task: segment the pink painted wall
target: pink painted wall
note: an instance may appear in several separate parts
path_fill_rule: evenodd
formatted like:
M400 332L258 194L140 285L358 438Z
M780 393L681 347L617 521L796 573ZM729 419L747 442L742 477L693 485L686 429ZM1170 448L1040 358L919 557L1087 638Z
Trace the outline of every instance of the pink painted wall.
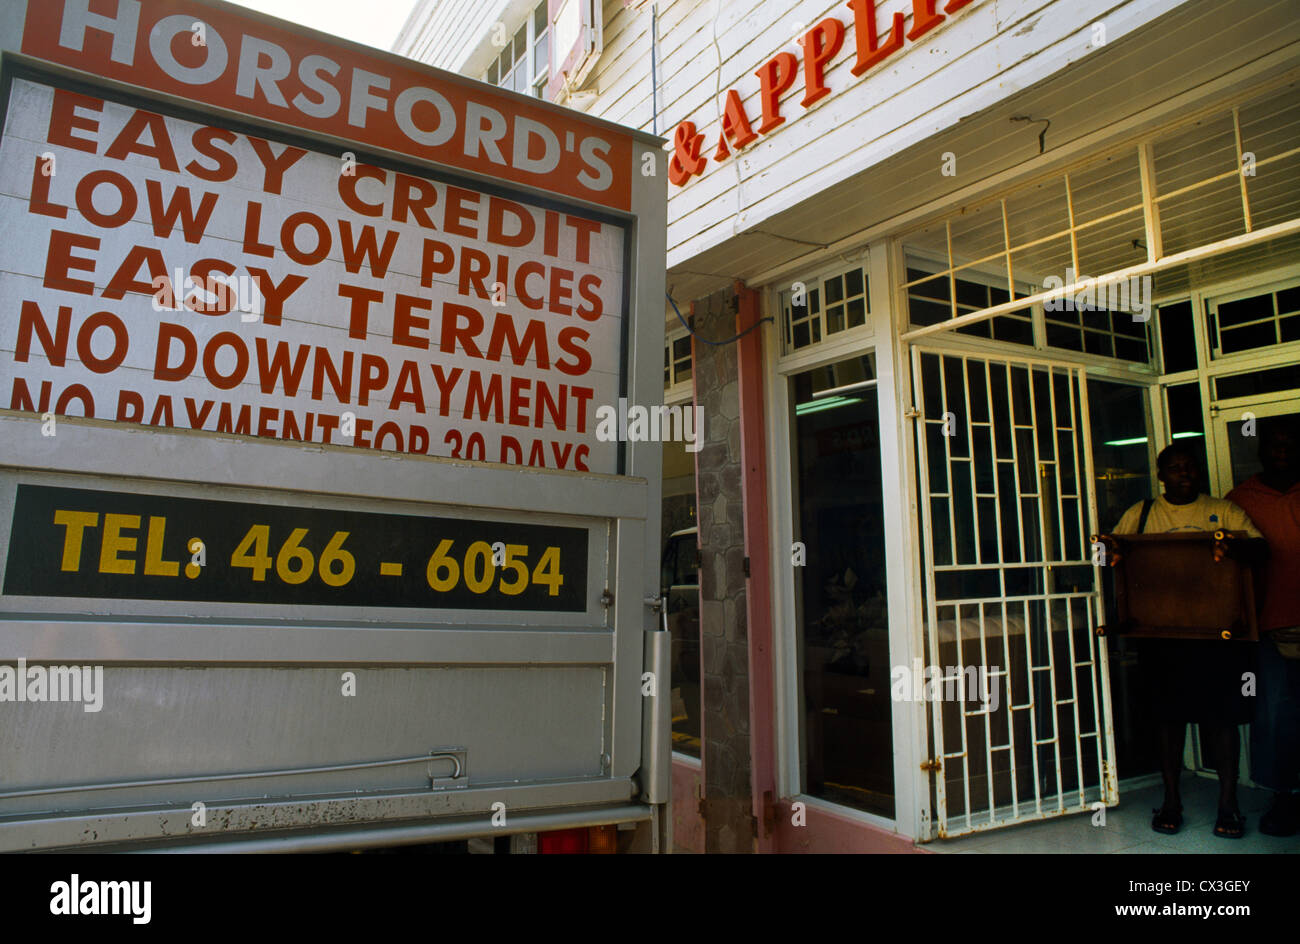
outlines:
M705 837L703 821L699 813L699 799L702 793L703 775L702 768L673 759L672 768L672 810L674 851L679 850L700 854L705 852Z
M792 799L783 799L777 805L775 829L775 850L782 853L893 854L931 853L915 845L911 839L875 826L809 806L805 808L806 825L798 826L792 824Z

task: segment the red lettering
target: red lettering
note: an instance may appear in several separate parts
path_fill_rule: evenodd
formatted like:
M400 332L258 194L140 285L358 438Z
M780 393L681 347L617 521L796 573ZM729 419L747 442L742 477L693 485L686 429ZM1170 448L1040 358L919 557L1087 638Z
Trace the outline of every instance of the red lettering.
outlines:
M396 222L403 223L407 221L408 215L413 215L418 225L425 228L436 229L426 210L436 202L437 196L436 191L431 183L405 174L398 174L395 182L393 206L393 218Z
M164 321L159 324L158 337L154 370L155 379L171 382L181 381L189 377L197 360L197 344L192 334L184 327L174 323ZM172 340L180 340L182 348L182 358L180 363L174 367L170 365Z
M804 43L805 57L805 81L806 91L801 103L805 107L810 106L830 93L824 82L825 65L840 51L844 41L845 27L841 21L833 17L829 17L817 24L806 34Z
M52 170L46 174L45 159L39 156L35 160L32 187L32 193L29 205L29 212L61 219L66 218L68 210L66 206L53 203L49 200L50 183L53 176Z
M332 240L327 224L317 215L307 211L299 211L288 216L282 225L280 239L285 252L295 263L308 266L317 264L326 258L330 250ZM304 225L314 230L316 235L316 246L309 252L299 247L297 243L297 235Z
M512 247L525 247L533 240L536 228L534 219L530 211L521 205L504 199L492 198L489 204L489 221L487 237L489 242ZM517 224L517 232L513 235L506 235L504 226L505 216L507 212L513 215Z
M261 392L267 394L280 390L288 397L296 396L306 364L309 351L308 345L298 345L296 359L291 366L289 360L290 346L284 342L277 342L274 354L268 357L268 347L266 338L259 337L255 338L259 371L259 380Z
M945 16L934 11L936 0L913 0L913 24L907 35L908 39L915 40L938 25L944 20Z
M15 362L28 362L33 330L40 342L45 356L51 365L57 367L64 367L70 331L71 307L59 306L55 331L52 337L44 317L36 301L23 300L21 308L14 357Z
M96 264L92 258L71 255L74 249L98 250L101 241L96 237L63 231L51 231L43 284L47 288L91 295L94 289L93 282L69 277L69 270L93 272Z
M535 320L530 320L525 328L522 342L516 335L512 318L504 313L498 313L495 319L486 358L493 361L499 361L505 344L509 343L511 360L517 366L521 366L527 362L530 351L535 351L537 365L541 370L549 369L549 355L546 342L545 323Z
M165 263L161 251L152 247L133 246L103 291L103 297L113 299L122 299L129 290L140 294L151 295L158 280L167 281ZM134 278L143 264L148 266L150 277L148 281Z
M570 364L558 359L554 367L567 375L575 377L585 375L590 369L592 362L591 356L582 342L586 342L590 336L587 331L572 325L561 330L557 339L558 346L564 351L575 359L575 363Z
M877 33L875 0L851 0L848 4L853 13L855 40L857 56L855 64L851 71L854 76L859 76L901 48L903 44L904 13L894 13L888 41L881 46Z
M77 355L88 370L103 375L115 369L124 361L128 348L129 338L126 326L117 316L105 311L100 311L89 316L79 329L77 339ZM95 355L91 343L94 331L102 326L108 326L114 337L114 347L107 357L101 358Z
M236 175L238 168L237 161L232 153L214 145L219 141L232 146L237 140L237 134L228 130L209 126L201 129L193 135L192 142L195 149L202 156L212 160L216 166L210 169L194 159L184 169L190 174L200 179L215 182L228 181Z
M589 273L582 276L578 286L579 294L591 307L581 306L576 310L579 317L589 321L596 321L603 313L603 303L597 291L601 284L599 276Z
M468 355L475 357L483 357L475 341L475 337L483 330L484 322L482 315L475 309L449 302L443 304L440 349L443 354L455 354L457 339ZM459 323L463 317L467 324L462 328Z
M478 193L451 186L447 186L447 209L443 228L448 233L474 239L477 235L477 230L464 224L478 222L477 209Z
M786 120L779 112L779 102L781 94L790 88L796 75L798 63L795 56L788 52L781 52L767 62L755 73L760 81L760 98L763 115L763 120L758 129L759 134L765 134L777 127Z
M339 174L338 193L347 207L362 216L379 217L383 212L383 203L373 204L362 201L357 195L356 190L357 183L361 178L375 179L386 183L386 173L382 170L369 165L360 165L355 168L353 174Z
M730 141L732 146L738 149L743 148L757 138L757 134L753 131L739 94L735 89L730 89L727 94L725 107L722 119L722 133L725 139Z
M287 147L278 156L273 154L270 143L262 139L249 137L250 144L265 168L263 191L267 193L277 195L281 193L284 172L308 153L304 149L293 147Z
M130 153L151 157L157 162L160 168L179 173L179 167L162 115L136 110L119 134L105 152L105 156L123 161ZM140 139L147 129L152 143L145 143Z
M237 387L242 381L247 371L249 360L248 352L241 337L233 332L226 331L215 334L204 348L203 361L204 372L209 382L219 389L228 390ZM229 347L234 351L236 360L235 366L231 373L224 375L219 372L216 365L217 357L222 347Z
M137 206L137 201L133 185L123 176L113 171L100 169L89 173L79 181L75 193L76 205L85 218L95 226L103 228L116 228L122 226L131 219ZM118 205L116 210L111 213L103 213L97 210L93 203L93 193L100 184L108 184L118 191Z
M416 337L411 334L411 328L427 332L430 324L429 319L412 314L412 309L430 310L432 306L431 300L398 293L395 299L393 343L427 350L430 341L425 337Z
M170 202L163 207L161 183L151 180L146 180L147 197L155 236L168 237L176 227L178 217L185 241L191 243L198 243L202 237L216 205L217 194L205 192L196 211L193 205L189 188L177 187Z
M97 143L93 138L78 137L72 133L75 129L94 133L98 131L98 121L88 116L78 114L77 109L83 109L99 114L104 104L101 99L55 88L47 138L50 144L71 148L94 154L97 149Z
M374 227L364 226L354 241L351 223L345 220L339 220L340 248L346 270L350 273L358 273L364 263L374 278L381 279L385 277L398 241L398 233L394 231L386 231L382 249L378 248L377 233Z
M503 401L501 379L500 375L493 374L485 391L482 381L482 374L477 371L471 371L469 378L464 415L465 420L474 416L476 400L478 405L478 418L488 420L489 409L493 411L495 422L500 423L502 419Z
M279 283L274 282L267 270L249 266L248 271L253 277L259 293L265 300L265 309L262 320L269 325L279 325L281 321L284 301L306 282L306 276L295 274L286 275Z

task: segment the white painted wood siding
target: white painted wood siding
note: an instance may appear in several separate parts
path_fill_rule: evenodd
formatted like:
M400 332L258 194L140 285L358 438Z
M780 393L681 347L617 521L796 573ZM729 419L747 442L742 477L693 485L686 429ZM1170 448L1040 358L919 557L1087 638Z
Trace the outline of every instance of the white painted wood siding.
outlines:
M854 41L851 12L841 0L668 0L658 1L658 97L651 89L651 3L629 10L622 0L606 0L603 55L584 88L599 93L588 113L670 137L677 123L691 119L705 136L706 171L682 188L669 187L668 265L678 267L822 192L1093 55L1093 23L1104 23L1108 45L1185 4L1183 0L976 0L863 76L853 77ZM847 26L844 45L824 73L831 94L806 110L799 103L804 91L803 70L781 102L786 123L721 164L712 160L720 129L720 113L728 88L738 89L754 127L762 120L756 69L781 50L803 55L796 38L827 15L839 18ZM427 35L451 34L472 19L486 35L489 14L469 16L467 0L433 0ZM880 0L877 27L884 34L894 12L904 12L911 28L912 0ZM450 68L459 55L450 41L430 44L422 60ZM1261 8L1280 4L1261 0Z

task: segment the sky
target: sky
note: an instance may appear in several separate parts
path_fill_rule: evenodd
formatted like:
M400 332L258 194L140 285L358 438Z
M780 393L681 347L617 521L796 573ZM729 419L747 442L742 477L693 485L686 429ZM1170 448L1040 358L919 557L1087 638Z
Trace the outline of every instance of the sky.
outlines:
M231 0L236 4L273 16L301 24L317 30L388 51L417 0Z

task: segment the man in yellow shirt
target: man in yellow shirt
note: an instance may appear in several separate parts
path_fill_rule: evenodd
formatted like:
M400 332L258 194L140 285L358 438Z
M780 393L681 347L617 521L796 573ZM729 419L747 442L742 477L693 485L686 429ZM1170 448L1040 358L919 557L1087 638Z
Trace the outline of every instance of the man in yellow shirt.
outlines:
M1152 828L1161 833L1175 834L1182 823L1182 805L1179 784L1186 723L1198 723L1220 783L1215 836L1242 838L1245 822L1240 812L1236 795L1239 743L1238 725L1251 722L1254 709L1252 699L1243 694L1243 674L1254 670L1254 643L1239 641L1162 639L1150 641L1146 651L1152 716L1159 724L1161 763L1165 790L1163 805L1153 813ZM1164 486L1165 494L1130 507L1113 530L1114 534L1239 531L1251 537L1263 537L1242 509L1228 501L1201 493L1197 453L1187 444L1176 443L1163 449L1157 458L1158 479ZM1228 550L1224 542L1216 544L1215 560L1222 560ZM1118 563L1118 554L1112 550L1109 563Z

